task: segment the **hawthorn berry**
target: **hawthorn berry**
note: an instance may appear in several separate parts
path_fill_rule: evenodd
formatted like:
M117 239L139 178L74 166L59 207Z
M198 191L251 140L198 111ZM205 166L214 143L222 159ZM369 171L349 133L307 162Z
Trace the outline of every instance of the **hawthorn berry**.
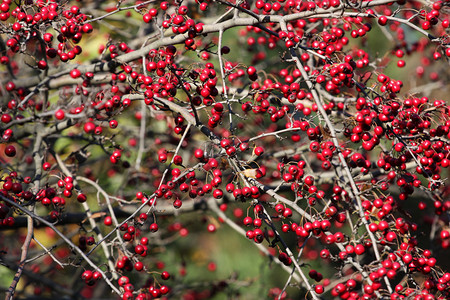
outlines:
M72 69L74 70L70 71L70 76L75 79L81 76L81 71L80 71L77 69Z
M6 156L10 157L14 157L16 154L16 148L12 145L8 145L9 146L5 147L5 150L4 151Z

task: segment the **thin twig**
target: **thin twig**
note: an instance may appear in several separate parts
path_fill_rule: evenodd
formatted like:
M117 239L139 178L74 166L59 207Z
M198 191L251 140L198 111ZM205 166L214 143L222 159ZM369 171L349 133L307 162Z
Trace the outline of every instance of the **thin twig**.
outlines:
M30 211L26 209L19 204L7 198L0 194L0 198L4 201L10 204L26 214L32 218L32 219L37 220L45 224L50 228L68 244L72 248L93 268L102 275L103 280L108 284L117 295L122 295L118 288L114 286L114 285L102 270L77 246L61 232L51 223Z

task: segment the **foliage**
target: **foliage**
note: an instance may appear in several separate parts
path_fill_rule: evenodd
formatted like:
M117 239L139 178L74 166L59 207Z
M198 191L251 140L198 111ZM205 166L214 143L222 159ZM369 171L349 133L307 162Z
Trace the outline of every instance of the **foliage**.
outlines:
M449 299L450 279L445 252L450 247L448 175L450 142L450 108L447 104L449 1L258 0L96 1L2 1L0 5L1 139L0 150L0 231L2 243L0 279L7 298L24 297L153 299L296 298L329 299Z

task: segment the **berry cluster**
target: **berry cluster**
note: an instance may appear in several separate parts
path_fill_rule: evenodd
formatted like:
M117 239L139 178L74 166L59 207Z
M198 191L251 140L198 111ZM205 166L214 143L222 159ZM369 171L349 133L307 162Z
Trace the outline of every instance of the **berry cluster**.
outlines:
M447 180L450 163L450 107L446 98L449 53L449 1L342 1L338 0L176 1L146 1L87 3L80 1L76 4L48 0L12 2L3 0L0 5L0 71L3 75L0 93L0 236L6 243L0 258L16 275L8 290L8 300L16 294L26 296L30 290L19 285L17 278L28 277L36 295L49 296L59 291L80 290L83 297L90 298L98 285L125 299L209 299L222 292L230 297L242 295L266 273L252 279L224 275L218 249L238 242L243 252L259 251L279 267L267 276L267 297L275 299L307 297L313 299L446 299L450 297L450 274L446 269L445 252L450 246L449 188ZM82 281L65 288L73 270ZM28 276L28 266L42 275L43 290L36 276ZM239 257L234 257L236 273L241 272ZM196 277L206 269L211 277ZM52 271L41 271L47 264Z

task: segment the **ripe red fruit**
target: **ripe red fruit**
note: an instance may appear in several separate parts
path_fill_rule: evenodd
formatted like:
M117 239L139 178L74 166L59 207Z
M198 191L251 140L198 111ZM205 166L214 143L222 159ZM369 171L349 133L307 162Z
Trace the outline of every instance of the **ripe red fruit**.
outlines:
M111 226L112 224L112 220L111 216L106 216L104 220L104 224L107 226Z
M102 274L100 272L96 271L94 271L92 279L94 280L98 280L102 279Z
M152 17L149 13L147 13L143 15L143 20L145 23L149 23L151 22L153 18Z
M258 156L261 156L264 152L264 148L263 148L259 146L254 149L254 154Z
M43 36L44 41L48 43L51 43L53 39L53 35L50 33L45 33Z
M208 160L208 164L212 169L213 167L213 169L218 167L219 164L217 160L213 158L211 158Z
M208 232L212 232L211 233L216 231L216 226L213 224L208 224L207 228Z
M317 285L314 287L314 291L318 294L322 294L324 291L324 287L321 285Z
M8 114L2 114L1 119L2 122L6 124L12 121L12 117Z
M110 128L113 129L117 128L118 124L117 120L111 120L109 123Z
M37 64L37 65L39 69L44 70L48 68L48 65L46 61L44 60L39 60Z
M202 159L204 156L204 151L201 149L196 149L194 152L194 156L198 159Z
M104 21L83 14L81 6L65 1L22 1L0 0L0 14L6 47L0 51L3 81L0 130L3 146L0 210L0 226L24 227L19 212L8 203L37 204L35 213L55 223L62 233L76 232L77 245L102 270L128 276L114 282L122 299L160 298L170 290L158 281L170 279L159 259L166 259L165 252L188 243L189 230L211 232L232 224L214 213L215 204L256 243L263 243L275 260L287 267L294 262L286 253L302 251L303 271L308 273L308 262L319 256L324 260L320 269L330 275L337 263L344 274L336 282L311 269L309 290L298 291L301 295L325 294L324 298L363 299L391 294L392 299L447 297L450 275L424 247L424 236L432 235L436 255L450 248L450 231L446 223L450 206L447 169L450 165L450 108L440 89L449 77L441 65L450 54L448 39L448 1L364 1L359 9L339 0L308 1L282 0L231 1L243 9L266 16L256 19L239 15L218 19L214 13L226 11L226 3L211 0L139 2L124 10L107 4L102 17L114 18L119 14L126 18L122 28L135 19L132 14L141 13L144 36L157 27L166 37L135 42L134 31L108 34L110 27L99 24ZM94 217L68 224L72 210L89 201ZM181 276L192 267L191 254L168 264L169 269L179 268ZM117 267L110 271L106 255L87 246L104 243L111 251ZM178 278L173 297L198 298L211 291L179 290ZM71 263L70 246L52 250L63 263ZM390 44L385 47L394 60L378 55L371 39ZM411 91L412 85L401 83L414 75L418 86L431 87L425 91ZM21 235L7 235L17 247L4 254L14 256L23 240ZM108 40L85 37L95 26L108 36ZM84 275L87 285L93 285L102 276L93 270ZM288 298L281 288L270 288L269 298ZM374 21L391 33L386 36L371 32ZM47 262L47 258L34 261L33 272ZM422 193L433 197L412 204L408 199L421 198ZM391 67L408 67L408 72L392 72ZM100 225L91 234L90 221ZM229 24L238 36L230 39ZM69 271L56 268L51 276ZM48 229L51 240L61 238ZM151 254L150 265L140 259ZM227 279L217 273L213 281ZM384 280L391 279L392 293ZM124 223L116 233L115 222ZM213 293L227 292L219 286ZM147 279L136 273L145 270ZM242 288L242 298L249 297ZM62 175L68 171L75 177ZM124 245L116 244L123 237ZM423 92L430 98L419 96Z
M175 165L182 165L183 161L182 157L178 155L176 155L175 157L174 155L173 162Z
M61 120L64 119L65 115L65 113L62 109L58 109L55 113L55 117L57 120Z
M386 24L388 20L386 16L380 16L378 19L378 24L382 26L386 25Z
M395 232L391 232L393 231L389 232L386 235L386 240L390 242L392 242L396 239L397 235L396 236Z
M15 38L14 38L7 40L6 45L11 48L13 48L17 46L18 42Z
M81 76L81 71L77 69L73 69L72 71L71 69L70 76L75 79Z
M223 196L223 191L220 189L215 189L213 192L213 197L217 199L221 199Z
M75 15L79 13L80 12L80 8L78 6L74 5L70 8L70 12Z
M87 270L83 272L81 277L82 277L83 280L87 281L91 280L93 276L93 272L89 270Z
M220 143L221 147L226 149L226 148L230 147L231 143L232 142L228 139L222 139Z
M275 209L278 213L282 213L283 212L285 208L283 204L282 203L278 203L275 207Z
M87 133L92 133L94 131L96 126L95 125L93 122L89 122L85 123L84 127L84 131Z
M81 203L82 203L86 202L87 198L87 196L85 194L81 193L77 195L77 201ZM67 187L66 188L67 190Z
M19 22L15 22L12 26L12 29L15 31L20 31L22 27L20 23Z
M10 92L16 89L16 84L15 86L14 82L10 81L6 83L5 88L8 92Z
M156 232L158 231L158 227L157 223L152 223L150 226L150 231L152 232Z
M82 31L85 33L91 33L93 30L93 28L91 24L89 23L85 24L84 24L82 28Z
M446 230L442 230L440 233L440 237L442 240L447 239L449 239L450 237L450 232Z
M9 145L7 146L6 146L4 151L6 156L10 157L14 157L16 154L16 149L13 145Z
M290 218L292 215L292 210L289 208L285 208L283 212L283 217L288 218Z
M445 49L445 53L447 57L450 57L450 47L448 47Z
M400 60L397 62L397 66L401 68L403 68L406 64L404 60Z
M142 271L144 267L143 263L139 261L134 264L134 268L138 271Z
M161 285L159 289L160 293L163 295L164 295L168 294L170 290L169 289L167 286L163 285Z
M246 151L249 147L250 146L246 143L242 143L239 145L239 149L242 151Z
M167 10L169 7L169 3L166 1L164 1L160 3L160 8L163 10Z
M179 209L182 205L182 201L180 199L176 199L173 203L174 208Z
M170 277L170 273L166 271L163 271L161 274L161 278L164 280L168 280Z
M250 76L254 76L256 73L256 68L252 66L251 66L247 68L247 74Z
M365 251L365 247L363 245L359 244L357 244L354 248L354 252L358 255L362 255Z
M409 264L413 259L412 255L410 253L406 253L402 258L403 262L407 264Z

